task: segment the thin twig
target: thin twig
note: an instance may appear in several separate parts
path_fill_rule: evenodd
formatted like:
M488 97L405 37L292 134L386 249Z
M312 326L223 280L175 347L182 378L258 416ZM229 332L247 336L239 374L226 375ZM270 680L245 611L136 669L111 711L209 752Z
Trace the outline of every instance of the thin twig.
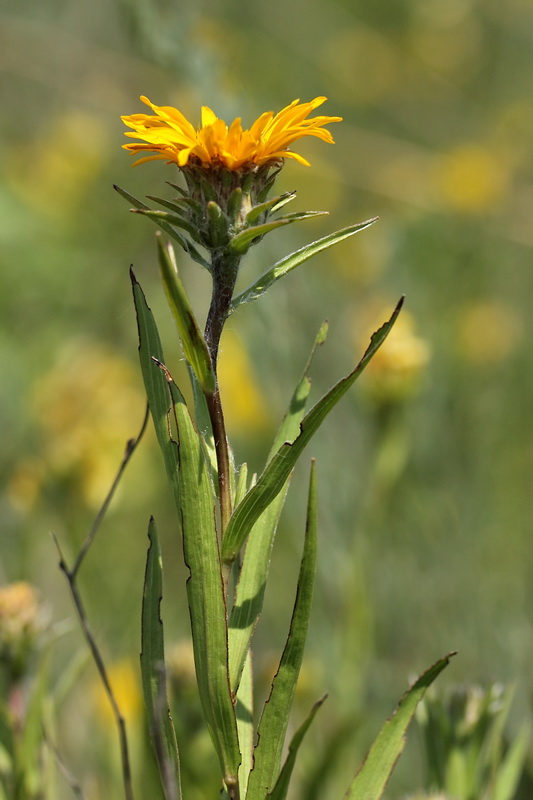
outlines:
M43 726L43 731L44 741L54 757L56 764L59 770L75 796L79 800L84 800L85 796L81 785L74 775L70 771L65 764L58 749L57 745L53 742L47 729Z
M68 568L63 556L57 537L52 534L60 557L59 567L66 577L82 629L108 698L118 727L122 766L123 780L126 800L134 800L131 771L125 721L121 713L114 695L103 659L89 624L87 615L77 587L76 574Z
M121 713L110 682L103 658L89 624L88 618L77 585L77 576L80 568L93 542L125 470L146 429L149 413L149 409L147 405L141 428L136 438L131 439L127 442L123 458L111 487L85 539L75 560L73 567L69 569L56 536L52 534L60 559L59 567L66 577L81 627L111 706L118 729L124 787L126 800L134 800L133 788L125 721Z

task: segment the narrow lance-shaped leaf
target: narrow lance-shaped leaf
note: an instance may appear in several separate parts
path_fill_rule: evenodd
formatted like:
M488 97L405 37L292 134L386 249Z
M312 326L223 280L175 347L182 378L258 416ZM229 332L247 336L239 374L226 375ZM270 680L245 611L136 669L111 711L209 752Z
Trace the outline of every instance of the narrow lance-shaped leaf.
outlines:
M243 254L247 251L254 239L264 236L269 232L276 229L298 221L327 214L329 212L314 211L309 212L298 212L278 219L245 229L230 240L229 246L235 253Z
M426 690L440 673L448 664L453 652L437 662L424 673L405 694L393 716L387 721L381 730L368 753L364 762L345 795L345 800L380 800L393 769L405 746L405 735L416 709Z
M198 242L200 241L199 235L196 229L187 219L177 214L159 210L137 208L132 210L133 213L148 217L153 220L158 224L162 222L168 224L171 230L173 226L181 228L187 232L194 239Z
M19 789L21 798L36 796L43 782L43 756L42 752L43 734L43 716L46 705L46 692L50 669L51 648L49 643L41 660L28 697L26 697L26 704L24 722L13 743L15 747L13 755L14 778ZM11 754L1 753L7 760Z
M176 800L181 797L179 757L175 732L169 710L166 683L163 624L160 614L160 607L162 599L162 568L160 548L153 517L150 521L148 534L150 542L146 566L142 610L142 635L141 670L144 700L147 713L149 729L161 778L165 800Z
M231 307L232 312L240 305L258 298L265 293L271 285L298 266L308 260L313 256L373 224L379 218L375 217L366 221L349 226L311 243L283 258L249 287L232 300Z
M185 250L191 257L191 258L209 271L211 270L211 265L200 253L195 246L178 231L162 219L155 219L156 224ZM114 185L114 189L132 205L137 209L144 211L150 210L148 206L125 190L117 185Z
M185 289L180 279L173 249L171 245L162 241L161 236L157 233L157 240L159 261L163 283L169 304L177 326L185 357L193 369L203 391L207 393L213 393L215 388L215 377L206 343L196 319Z
M310 480L304 551L301 564L296 598L287 640L278 669L273 681L269 698L265 703L259 724L257 742L254 752L254 767L248 780L247 800L264 800L272 790L279 776L282 752L294 694L303 656L311 608L316 563L317 541L317 511L315 466L312 461Z
M495 776L492 800L512 800L515 796L525 764L527 758L528 748L531 738L531 732L529 723L525 722L522 726L518 733L514 738L497 771Z
M187 587L198 688L207 725L220 761L229 794L234 796L240 759L235 713L229 687L227 653L226 614L215 521L215 503L207 466L200 437L194 426L184 400L163 364L163 353L155 322L139 285L132 275L140 339L140 358L148 398L156 430L174 492L182 527L184 558L190 572ZM177 442L171 436L171 420L176 428Z
M161 343L152 313L146 302L143 292L135 277L133 270L130 270L137 320L139 339L139 355L144 384L158 442L164 457L166 471L174 491L178 492L178 462L177 449L170 437L168 419L170 404L169 389L163 373L155 364L154 358L163 363L164 357Z
M256 483L233 513L228 524L222 546L222 560L229 562L233 561L243 545L254 523L282 489L300 454L328 414L363 371L390 331L403 305L403 297L390 318L371 338L371 342L363 356L353 371L333 387L311 410L304 418L300 426L300 433L293 441L284 443L268 464Z
M288 754L274 788L269 796L269 800L285 800L288 790L290 781L299 749L308 730L313 721L316 714L326 698L325 694L321 699L316 702L305 720L292 737L288 750Z
M183 216L186 211L193 209L198 213L201 213L202 206L199 202L189 197L181 197L173 201L151 195L147 195L147 198L161 205L178 214L178 216Z
M210 466L213 484L216 487L218 468L214 440L209 412L207 406L206 397L199 383L193 370L189 366L189 375L191 386L193 393L196 425L200 434L207 460Z
M249 651L243 671L242 677L236 697L236 713L240 748L242 756L242 762L239 769L239 780L240 794L243 799L246 795L248 777L253 765L254 726L253 711L253 679L251 655Z
M254 222L265 212L273 213L278 210L296 197L296 192L292 191L272 198L255 206L247 213L246 218L247 223L251 225Z
M284 488L258 519L254 526L247 543L236 591L235 601L230 618L228 634L229 638L229 659L230 683L233 693L237 690L243 666L257 620L261 612L270 563L271 551L278 522L283 508L288 486L288 479ZM325 340L327 332L327 323L323 323L316 338L302 377L293 394L286 414L275 437L269 456L270 461L284 441L291 440L297 436L300 423L304 415L311 385L308 374L315 351ZM243 498L239 497L236 500L237 504Z
M199 691L207 723L224 771L224 780L231 798L238 783L237 772L241 761L235 713L229 684L226 612L215 518L214 497L200 438L194 426L184 401L175 388L173 393L175 416L179 437L180 505L185 563L190 571L187 590Z

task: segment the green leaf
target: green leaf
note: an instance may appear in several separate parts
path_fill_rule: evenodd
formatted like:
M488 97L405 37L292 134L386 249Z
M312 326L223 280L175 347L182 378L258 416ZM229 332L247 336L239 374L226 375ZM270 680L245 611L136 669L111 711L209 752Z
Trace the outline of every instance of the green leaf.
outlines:
M275 498L282 489L299 456L327 415L351 386L363 371L390 331L403 305L402 297L390 319L371 337L371 341L363 356L353 371L329 390L304 418L300 426L300 431L294 440L283 443L276 454L270 461L259 478L256 484L247 494L243 501L235 509L229 521L222 547L222 559L227 562L233 561L239 552L257 519Z
M235 602L230 617L228 628L230 687L234 693L238 689L242 671L255 627L262 610L272 548L275 534L288 489L288 483L255 523L247 545L236 591Z
M162 222L166 223L170 226L181 228L187 232L194 239L198 242L200 242L200 238L197 230L193 224L191 224L189 220L177 214L159 210L148 209L137 208L139 209L133 209L133 213L148 217L158 223Z
M139 354L143 378L155 430L159 445L164 457L165 467L174 492L178 493L178 460L177 449L170 437L168 416L170 407L169 388L163 372L157 366L153 359L163 363L164 357L161 343L152 313L146 302L143 292L135 277L133 270L130 270L136 312L139 337Z
M311 608L315 572L316 568L317 532L316 471L312 461L311 469L304 550L301 564L296 597L287 641L274 679L269 697L265 703L259 724L257 742L254 752L254 767L248 780L247 800L264 800L274 787L279 775L283 747L292 703L303 656Z
M169 710L166 683L163 624L160 615L160 607L162 599L162 565L159 543L153 518L151 518L148 533L150 544L147 557L142 608L142 631L141 670L144 700L147 713L149 729L160 774L165 800L176 800L181 797L179 757L176 736Z
M492 796L492 800L512 800L515 796L522 772L524 770L531 733L529 723L525 722L511 745L505 757L498 768L494 782L494 787Z
M235 712L229 687L226 624L226 611L215 520L215 502L201 438L195 428L184 400L164 364L163 352L154 317L132 272L133 290L139 330L141 368L157 435L175 497L182 527L184 559L190 573L187 586L198 688L207 725L221 764L226 785L233 787L237 782L237 772L240 760ZM173 426L177 442L170 433Z
M288 488L288 478L283 489L255 523L245 551L239 579L236 590L236 596L228 627L230 684L233 692L237 691L241 673L254 629L262 609L265 590L270 563L270 557L275 534ZM293 439L297 436L304 413L311 386L308 374L314 354L318 346L324 342L328 325L324 323L320 328L301 379L292 396L288 410L275 437L269 456L270 461L284 441ZM242 499L239 493L236 503Z
M305 246L282 259L266 272L253 284L232 300L231 308L232 312L240 305L254 300L264 294L271 285L298 266L311 258L311 257L373 224L378 218L376 217L342 229Z
M16 764L15 746L12 713L7 706L7 698L1 697L0 700L0 777L4 779L14 780L15 762Z
M209 464L213 483L213 487L217 486L217 481L218 467L213 432L205 395L201 388L193 370L189 366L189 376L193 393L196 425L200 434L206 457Z
M329 212L312 211L310 212L299 212L259 225L247 228L232 238L229 244L230 249L239 254L245 254L254 240L263 236L273 230L298 221L327 214Z
M32 686L26 707L22 730L15 744L14 763L20 794L21 798L37 796L39 791L43 784L43 762L42 757L43 735L43 723L45 715L45 707L51 654L49 645L40 660L36 679Z
M274 788L269 796L269 800L285 800L288 790L298 751L309 728L312 723L317 712L325 700L327 695L325 695L315 703L305 721L298 729L293 736L289 745L288 754L277 781Z
M209 271L211 271L211 265L200 253L194 245L173 227L163 220L159 219L155 219L156 224L185 250L191 257L194 261L198 263ZM136 209L144 211L150 210L148 206L136 198L128 192L117 185L114 185L114 189L132 205Z
M239 784L241 797L245 798L246 794L248 778L253 766L254 721L253 716L253 682L251 654L248 652L236 698L236 714L240 748L242 756L242 762L239 768Z
M403 697L395 713L385 724L378 735L359 770L345 795L345 800L380 800L393 769L405 746L405 734L418 704L423 697L426 690L440 673L448 664L454 653L450 653L424 672Z
M287 192L268 200L253 207L246 215L246 220L249 225L253 223L265 212L273 213L281 208L296 197L296 191Z
M197 213L201 213L202 207L200 203L189 197L181 197L171 201L157 196L147 195L147 198L175 212L180 216L182 216L187 213L192 209Z
M180 279L173 249L169 243L164 244L159 233L157 239L159 261L163 283L169 304L177 326L185 357L194 371L203 391L210 394L214 393L216 381L206 343L196 319L185 289Z

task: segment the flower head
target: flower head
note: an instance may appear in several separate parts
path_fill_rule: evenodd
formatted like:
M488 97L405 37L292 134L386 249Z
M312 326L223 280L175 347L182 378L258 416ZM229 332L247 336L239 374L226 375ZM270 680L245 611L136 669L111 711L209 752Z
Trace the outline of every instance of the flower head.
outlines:
M36 590L28 583L20 581L0 587L0 666L7 668L9 680L17 680L25 671L29 661L36 648L38 636L45 626L46 620L46 609L39 602Z
M319 116L308 118L309 113L326 101L326 97L318 97L308 103L300 103L298 99L276 114L270 111L264 113L255 121L250 129L243 130L240 118L235 119L229 126L208 107L202 107L202 125L197 130L175 107L157 106L141 95L141 100L154 111L156 115L138 114L121 117L125 124L134 130L124 133L130 137L140 139L145 142L122 145L125 149L135 154L152 153L137 160L134 165L147 161L161 159L179 166L225 167L230 170L250 169L291 157L307 167L310 163L300 155L288 149L292 143L305 136L314 136L330 144L334 141L331 133L323 127L332 122L341 121L341 117Z

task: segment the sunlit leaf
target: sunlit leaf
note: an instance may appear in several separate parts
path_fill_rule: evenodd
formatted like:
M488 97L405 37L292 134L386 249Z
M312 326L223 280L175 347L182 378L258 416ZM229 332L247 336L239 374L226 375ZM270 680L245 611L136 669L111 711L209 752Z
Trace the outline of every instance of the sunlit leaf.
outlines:
M248 779L253 763L254 726L253 711L253 682L251 654L248 652L236 698L236 714L240 748L242 756L242 762L239 768L239 784L241 797L245 797Z
M141 670L144 700L147 713L149 729L159 769L165 800L175 800L181 796L179 757L175 731L170 714L167 697L163 625L160 613L163 589L162 582L162 566L160 548L154 521L151 518L148 533L150 544L147 557L142 608L142 637Z
M206 343L198 324L188 297L179 275L172 246L162 241L159 233L157 238L159 261L163 283L169 304L178 329L185 357L193 369L204 392L213 393L215 388L215 377Z
M259 298L271 285L298 266L311 258L311 257L373 224L378 219L377 217L347 227L324 237L314 242L309 244L285 257L278 262L249 287L233 299L231 306L232 311L242 304Z
M254 240L265 235L271 231L298 221L327 214L328 212L313 211L309 212L297 212L294 214L255 226L246 229L232 238L230 242L230 249L239 254L243 254L247 251Z
M294 440L285 442L269 462L255 485L234 511L229 521L222 547L222 556L225 561L233 561L243 545L257 519L275 498L282 489L299 456L327 415L348 390L363 371L390 331L403 305L403 297L395 309L390 319L371 337L371 341L363 356L353 371L347 376L332 387L302 420L299 433Z
M312 723L317 712L327 697L325 696L316 702L304 722L298 729L293 736L289 745L287 756L279 776L273 789L269 796L269 800L285 800L288 790L290 781L295 764L298 751L309 728Z
M424 673L405 694L393 716L387 721L376 738L363 763L346 793L345 800L380 800L393 769L405 746L405 735L416 709L426 690L440 673L449 663L452 653L441 659Z
M246 220L248 224L252 224L254 222L265 212L273 213L278 210L296 197L296 192L292 191L272 198L253 207L246 216Z
M494 779L494 787L492 796L492 800L513 800L516 794L517 789L522 773L524 769L531 737L531 731L529 723L527 722L523 724L518 733L513 739L505 756L499 766Z
M269 570L272 546L278 522L284 503L288 487L288 479L284 488L258 519L254 526L245 551L236 592L236 596L229 623L229 656L230 682L232 691L236 691L239 684L240 676L253 632L262 609L265 589ZM268 459L273 457L283 443L296 437L303 417L311 386L308 374L315 351L325 340L328 323L324 323L320 328L301 379L292 395L289 407L276 435ZM237 502L243 499L239 492Z
M298 582L298 587L287 641L275 676L273 680L270 695L265 703L259 724L257 742L254 751L254 767L248 780L247 800L265 800L266 796L274 787L279 775L283 747L296 685L302 661L310 614L316 565L317 522L316 491L316 475L313 461L311 469L305 541Z
M181 228L184 230L198 242L200 239L197 229L186 218L179 215L179 214L158 210L139 208L137 209L133 209L133 213L148 217L158 223L163 222L174 228L175 227Z
M210 271L211 267L210 263L206 260L192 243L178 231L162 219L154 219L155 223L171 238L179 244L190 256L195 261L205 268ZM114 185L114 189L132 205L136 209L144 211L150 211L149 207L144 203L119 186Z

